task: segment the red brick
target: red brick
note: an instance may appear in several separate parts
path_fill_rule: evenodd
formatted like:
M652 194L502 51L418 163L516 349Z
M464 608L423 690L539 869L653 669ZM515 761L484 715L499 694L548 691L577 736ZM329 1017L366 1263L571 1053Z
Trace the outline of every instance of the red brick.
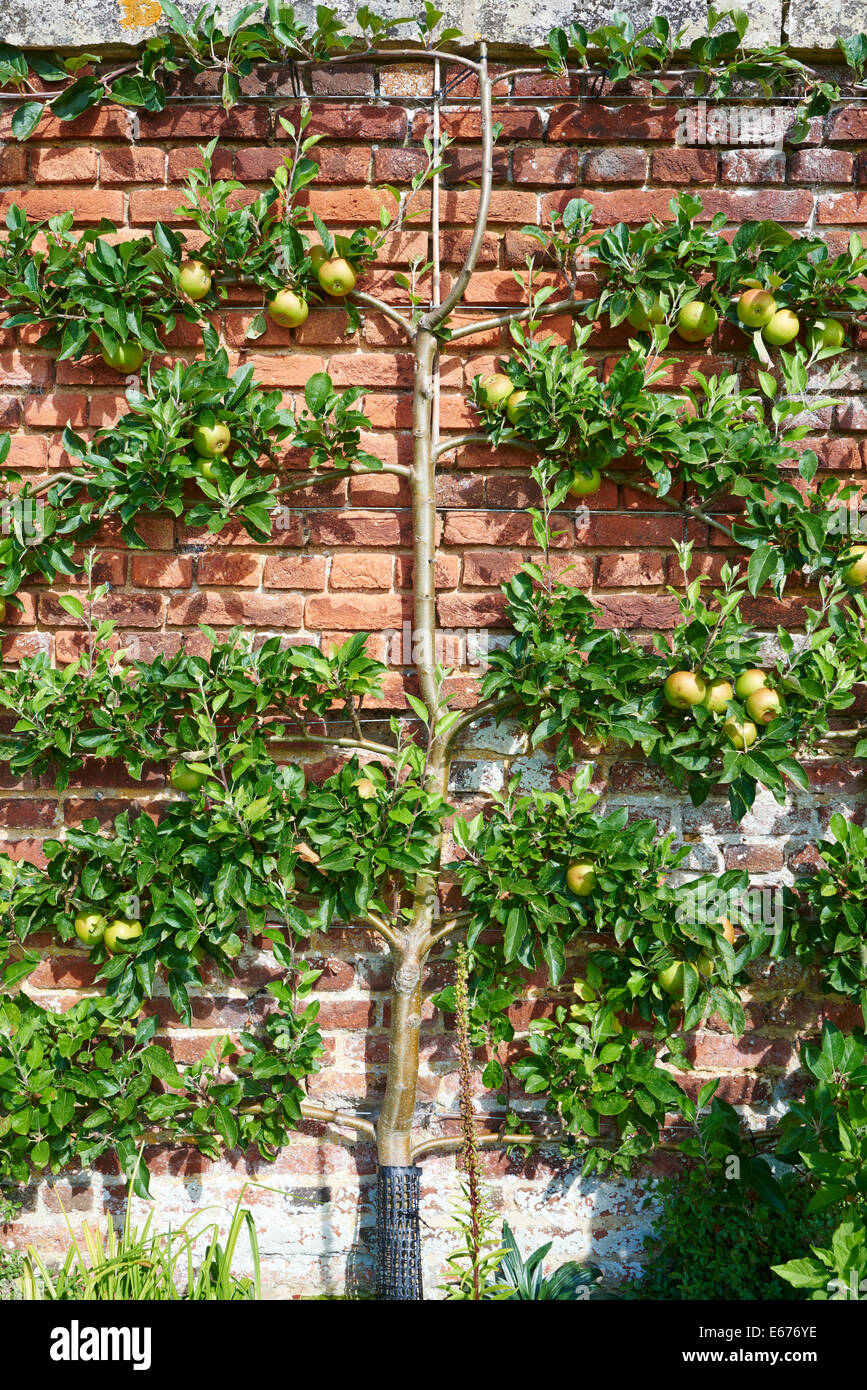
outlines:
M305 625L311 631L336 628L348 631L371 630L377 631L391 627L399 627L405 618L411 616L412 607L411 602L396 595L369 594L337 595L315 595L306 600Z
M381 547L410 543L412 532L410 515L371 511L348 511L312 513L308 519L310 538L312 545L353 545Z
M294 595L271 595L244 593L229 593L223 594L199 592L189 595L176 595L169 601L167 621L172 626L193 626L203 623L216 627L220 626L249 625L271 629L300 628L303 612L303 600Z
M131 575L131 583L136 587L173 588L189 588L192 581L192 558L188 557L133 554L132 558Z
M408 120L406 111L396 104L380 107L369 105L350 106L346 105L318 105L314 102L311 106L311 118L307 134L321 134L342 140L380 141L384 140L403 141L407 133ZM276 125L278 139L287 139L281 127ZM284 113L288 119L293 120L295 116L294 107Z
M784 152L776 150L732 150L721 153L721 175L723 183L738 184L773 184L785 182L786 162Z
M631 552L620 555L602 555L598 563L597 583L601 588L638 587L663 584L666 580L664 557L644 552Z
M58 806L57 801L37 799L28 797L20 799L0 799L0 828L33 828L37 827L50 828L57 822Z
M188 107L173 105L158 113L137 112L140 140L159 140L164 142L182 138L193 139L204 145L216 135L220 140L235 139L265 139L270 132L270 113L264 106L238 105L226 111L220 106L192 105Z
M27 179L28 155L26 148L16 144L0 147L0 180L6 184L24 183Z
M45 387L52 379L54 367L52 359L47 356L26 355L16 350L9 352L0 352L0 386L23 388L23 389Z
M844 107L836 109L830 117L828 133L828 138L832 141L855 141L860 142L867 139L867 110L862 106Z
M365 184L370 176L371 150L365 146L352 147L348 146L329 147L324 145L317 147L314 155L319 166L316 184ZM286 148L254 147L237 151L235 158L235 176L242 181L269 181L277 169L285 165Z
M817 220L819 224L862 224L867 222L867 193L852 192L848 193L824 194L818 196L817 207Z
M332 558L329 582L330 589L371 590L388 590L392 584L393 561L391 554L337 554Z
M31 219L44 220L63 212L73 210L76 223L98 223L104 218L118 225L124 218L124 195L119 192L84 190L74 187L53 186L49 189L38 189L0 195L0 213L4 218L10 206L14 203L21 205Z
M100 619L109 619L129 627L156 628L162 626L163 614L163 599L158 596L131 594L123 592L112 592L96 603L93 614ZM39 595L39 620L48 626L83 626L61 608L56 596L50 593Z
M327 563L324 557L305 555L277 558L269 558L265 564L263 581L265 588L284 589L321 590L325 586Z
M680 148L671 150L657 151L651 155L651 175L654 181L662 183L689 184L697 183L711 184L715 181L717 172L717 158L716 151L712 149L694 149Z
M791 180L798 182L843 183L852 183L854 167L854 155L848 151L828 149L797 150L789 157L789 175Z
M31 152L31 166L34 182L39 183L95 183L97 176L97 168L98 158L96 149L84 147L61 147L36 149Z
M162 149L136 146L132 146L126 149L117 147L103 149L100 153L100 182L103 186L117 184L163 182L166 171L166 155ZM197 162L201 164L201 156L197 156Z
M463 557L463 568L464 584L470 587L498 587L513 577L521 567L524 559L521 551L483 551L465 551Z
M646 177L647 155L643 149L618 146L591 151L582 157L580 177L588 183L642 183Z
M262 559L254 555L212 554L202 554L197 561L197 581L200 586L258 587L262 570Z
M589 142L674 140L677 132L678 114L674 105L646 105L638 102L609 107L592 102L583 105L571 103L555 107L551 112L547 136L551 140L573 140Z

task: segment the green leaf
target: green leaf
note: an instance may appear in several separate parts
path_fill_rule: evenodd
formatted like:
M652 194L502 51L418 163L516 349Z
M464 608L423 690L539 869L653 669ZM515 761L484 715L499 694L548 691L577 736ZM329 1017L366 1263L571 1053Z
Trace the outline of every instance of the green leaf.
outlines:
M36 101L25 103L14 111L11 121L12 132L17 140L24 141L32 134L40 122L44 107L42 102Z
M174 1062L164 1049L156 1045L151 1045L145 1049L142 1055L142 1060L154 1076L172 1088L182 1090L184 1086L184 1082Z
M311 376L306 383L304 394L307 406L311 414L317 417L321 416L325 410L329 400L333 394L333 384L329 375L323 371Z

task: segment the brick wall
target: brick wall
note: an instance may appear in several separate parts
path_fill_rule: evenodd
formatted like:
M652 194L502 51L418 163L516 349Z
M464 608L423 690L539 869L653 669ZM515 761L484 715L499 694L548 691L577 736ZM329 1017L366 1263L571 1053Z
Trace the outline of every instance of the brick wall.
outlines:
M472 307L509 306L520 298L513 274L528 249L520 230L579 192L594 204L599 225L666 215L670 196L685 186L699 189L709 214L722 210L732 225L759 216L822 232L836 248L867 216L867 111L845 108L816 123L801 149L677 146L678 103L613 97L581 102L564 86L521 77L501 110L490 224L468 297ZM212 538L160 517L140 523L149 552L128 554L109 528L99 538L98 578L111 583L104 612L118 621L121 641L139 658L201 645L200 622L324 642L370 628L372 653L383 656L382 632L411 616L411 524L407 483L394 476L373 476L323 483L295 496L290 525L259 546L238 530ZM0 146L4 209L13 200L40 218L72 207L81 226L111 217L127 238L174 217L185 172L199 161L197 145L219 135L215 171L260 188L283 156L280 114L291 89L282 76L262 72L247 82L249 99L228 114L194 88L157 116L107 108L66 125L46 120L34 142ZM280 1295L368 1282L374 1157L369 1145L323 1141L321 1128L308 1126L273 1168L236 1152L217 1165L181 1149L153 1153L154 1188L166 1221L215 1200L231 1202L251 1176L280 1190L252 1192L270 1289ZM314 75L313 129L324 132L319 180L309 202L335 231L375 219L381 199L376 182L406 184L422 162L419 141L429 126L430 74L418 68L359 69ZM596 769L608 806L627 804L692 844L696 869L747 868L759 887L787 877L841 804L863 820L864 774L833 760L811 766L812 792L780 808L764 793L739 828L716 799L696 811L645 763L605 757ZM446 457L440 470L439 624L444 628L503 628L501 585L533 551L527 507L534 499L525 454L470 446ZM368 313L360 332L345 337L342 312L320 307L294 336L273 326L251 346L243 340L255 307L232 291L220 325L234 363L253 361L259 382L283 390L289 404L312 372L326 368L338 386L361 385L374 433L368 444L384 461L410 459L411 358L392 324ZM677 579L670 544L684 535L683 522L638 493L605 483L586 522L564 511L557 557L614 624L645 632L672 626L676 607L664 587ZM499 1203L525 1241L555 1238L555 1254L589 1255L614 1272L634 1263L646 1217L636 1214L637 1183L577 1183L555 1156L533 1158L522 1167L489 1153L485 1159ZM83 434L116 419L125 407L115 374L93 361L56 363L24 329L0 338L0 427L13 431L12 465L30 477L64 465L59 433L67 421ZM350 1105L374 1106L384 1082L388 971L371 934L347 929L316 943L325 970L319 985L329 1062L310 1094ZM739 1043L711 1023L690 1043L698 1077L723 1074L722 1096L767 1116L792 1086L792 1041L842 1009L804 995L797 970L765 967L751 992L750 1031ZM2 778L0 834L9 852L40 862L40 839L95 814L106 822L128 805L157 809L168 796L161 767L136 782L101 764L77 778L66 792ZM465 79L442 117L454 140L442 203L444 281L467 248L476 201L478 115ZM553 775L543 752L527 756L509 730L480 727L454 764L454 797L468 809L514 767L530 785L549 786ZM159 1001L175 1053L185 1059L201 1055L212 1034L244 1026L250 994L268 978L268 956L250 948L238 982L213 981L195 1001L193 1030L177 1028ZM841 405L811 418L823 470L859 480L865 465L867 414L859 397L866 359L857 351L846 356ZM64 587L32 587L2 641L7 662L45 650L62 663L78 652L80 635L56 601ZM428 1008L420 1089L421 1113L435 1130L447 1130L456 1111L454 1042ZM444 433L472 425L465 388L508 342L495 331L443 353L441 415ZM426 1160L423 1193L429 1291L440 1273L452 1159ZM93 983L86 961L45 941L46 958L29 983L40 1000L63 1006ZM63 1241L57 1195L44 1184L29 1191L15 1241L35 1240L49 1256ZM117 1173L74 1174L58 1193L77 1215L120 1209L123 1190ZM429 248L424 220L391 241L365 288L397 303L391 269ZM677 382L699 361L703 371L733 369L746 341L725 325L707 357L681 351ZM794 589L785 607L763 596L744 605L756 625L799 627L802 596ZM691 521L697 568L716 574L724 556L719 534ZM591 346L609 364L626 344L626 333L598 325ZM403 673L395 668L371 721L402 705ZM550 1006L541 986L530 989L519 1024ZM473 702L471 670L451 681L461 703ZM192 353L196 335L183 324L172 349ZM550 321L549 329L568 336L569 322ZM442 984L444 966L433 966L431 987Z

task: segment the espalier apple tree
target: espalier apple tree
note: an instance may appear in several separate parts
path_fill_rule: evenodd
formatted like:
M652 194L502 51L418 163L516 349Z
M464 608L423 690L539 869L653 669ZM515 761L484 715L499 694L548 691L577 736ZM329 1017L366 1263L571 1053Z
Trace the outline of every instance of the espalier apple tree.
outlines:
M193 27L165 0L168 29L118 69L78 74L73 63L4 50L0 80L27 94L12 119L17 139L37 131L45 108L64 120L107 100L158 111L177 71L219 72L227 108L255 62L290 63L303 78L314 63L420 61L451 66L476 79L481 133L477 216L465 262L441 294L438 252L399 275L401 308L368 294L364 279L385 239L417 213L422 189L438 191L447 139L424 137L425 165L376 226L336 235L298 197L319 173L305 101L283 123L291 151L266 191L239 207L237 182L213 178L213 142L189 177L184 208L198 246L168 227L116 243L110 224L78 233L71 212L40 223L11 207L0 258L6 329L27 325L60 360L94 357L141 378L118 425L86 439L63 432L70 468L33 484L5 471L12 526L0 541L0 594L13 607L19 589L88 571L85 593L59 602L87 632L81 656L61 670L39 655L2 672L0 754L13 775L51 776L59 789L92 758L121 759L134 777L160 763L178 794L159 821L123 813L108 830L93 821L45 843L46 870L0 856L0 1176L20 1181L113 1151L146 1192L137 1150L154 1129L212 1155L241 1144L273 1159L304 1117L348 1128L376 1144L379 1166L377 1286L382 1299L420 1298L418 1162L456 1140L415 1130L422 997L430 954L462 940L471 972L467 1005L472 1042L489 1050L484 1083L505 1097L499 1130L478 1142L559 1145L591 1170L625 1170L655 1145L666 1113L689 1106L666 1064L685 1067L684 1034L714 1012L737 1034L746 1026L738 989L758 955L790 949L832 987L857 996L866 979L856 931L864 846L839 823L824 850L832 878L792 889L789 920L772 939L747 911L716 909L749 887L745 873L685 877L685 850L623 810L600 814L575 748L622 744L649 758L698 805L721 786L740 820L763 785L782 803L790 785L807 787L803 756L860 730L838 728L865 670L864 546L852 546L835 523L852 490L822 481L801 420L815 367L827 378L867 297L860 285L867 261L857 236L833 259L821 239L753 221L728 240L690 194L672 201L670 221L593 231L592 206L576 199L526 234L537 244L522 276L524 303L505 312L458 319L489 223L496 112L516 69L491 73L484 44L473 57L430 5L412 30L360 9L356 40L322 7L311 30L276 0L222 29L209 11ZM360 711L383 686L362 634L333 651L204 630L210 653L132 661L114 649L88 542L114 517L128 546L141 549L140 517L164 512L215 533L234 523L264 543L294 490L326 477L380 470L404 477L412 490L417 691L383 742L366 737ZM541 502L531 513L538 554L505 587L512 640L493 654L474 709L452 709L445 672L434 663L436 466L469 440L525 448ZM550 557L560 515L605 477L718 530L738 555L715 584L693 570L691 545L679 546L678 622L648 646L601 624L594 601L556 576ZM323 304L343 304L350 327L371 310L388 318L415 354L411 465L387 464L366 450L362 393L311 375L295 412L230 360L213 322L231 284L244 286L254 307L250 340L272 321L294 330ZM666 21L553 31L532 72L604 72L612 80L679 71L711 99L745 78L800 97L792 138L841 94L786 53L745 48L743 16L718 16L685 55ZM306 944L335 922L375 929L391 957L390 1042L385 1094L376 1121L314 1102L306 1086L324 1056ZM231 977L246 934L271 946L278 971L239 1036L215 1043L203 1061L179 1068L159 1043L149 1002L159 984L186 1022L206 963ZM514 777L483 816L453 822L457 858L443 862L451 759L462 735L481 719L515 720L527 749L547 748L572 790L526 793ZM508 330L508 351L471 392L479 426L467 436L439 438L435 405L441 349L494 329ZM47 930L89 952L104 992L56 1016L19 989L39 959L28 938ZM708 343L724 319L743 333L759 386L693 369L688 387L662 389L671 346ZM794 572L812 583L804 642L780 628L774 655L742 615L744 598L783 590ZM541 967L561 1000L511 1061L509 1009ZM606 378L587 350L593 323L630 326L629 347ZM157 369L151 361L179 319L201 327L201 354ZM343 753L340 769L314 784L292 756L314 744ZM508 1101L509 1075L547 1103L543 1122ZM568 343L544 332L552 314L573 316ZM865 45L842 45L854 81L861 80ZM41 532L26 535L20 515L39 502ZM743 499L737 523L720 520L720 502ZM594 299L578 293L589 262L597 274ZM286 469L295 450L310 459L306 473ZM31 70L46 89L32 97Z

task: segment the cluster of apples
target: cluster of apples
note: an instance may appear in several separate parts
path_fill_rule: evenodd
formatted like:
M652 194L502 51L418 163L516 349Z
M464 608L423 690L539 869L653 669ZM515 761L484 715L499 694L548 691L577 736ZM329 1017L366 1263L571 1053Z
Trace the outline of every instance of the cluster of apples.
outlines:
M801 325L797 314L787 307L779 307L773 295L758 284L752 284L739 298L736 305L737 317L744 326L751 329L760 329L764 340L771 346L783 346L793 341L798 335ZM845 337L843 326L836 318L817 319L812 325L810 333L811 344L814 348L842 346Z
M682 997L684 988L684 961L678 958L670 965L660 970L656 976L657 982L663 991L673 997ZM735 927L727 916L718 916L710 924L717 928L722 936L733 946L735 942ZM714 958L704 950L695 961L696 968L703 977L709 978L713 975L715 968Z
M321 243L311 247L308 253L312 264L313 272L320 287L325 293L334 298L344 298L354 290L357 278L355 270L349 261L343 257L329 256ZM305 322L309 313L308 301L302 295L290 286L285 286L268 300L268 314L278 325L288 328L297 328Z
M710 337L718 325L719 317L713 306L703 301L694 299L680 309L675 320L675 327L679 336L688 342L698 342ZM650 308L645 311L639 304L627 315L627 322L634 328L640 331L649 331L653 325L662 323L666 316L659 295L656 295Z
M141 937L143 929L141 923L135 920L118 918L109 921L104 915L94 911L85 911L76 916L74 922L74 930L80 941L89 948L102 941L110 955L125 949L132 943Z
M681 670L670 673L664 684L664 695L669 706L681 710L700 705L714 713L724 713L735 696L745 702L749 719L742 721L730 716L723 724L723 731L736 748L743 750L754 744L758 734L757 724L767 725L782 713L782 701L778 692L769 686L766 672L758 668L749 668L738 676L734 685L721 677L706 682L700 674L691 670Z

